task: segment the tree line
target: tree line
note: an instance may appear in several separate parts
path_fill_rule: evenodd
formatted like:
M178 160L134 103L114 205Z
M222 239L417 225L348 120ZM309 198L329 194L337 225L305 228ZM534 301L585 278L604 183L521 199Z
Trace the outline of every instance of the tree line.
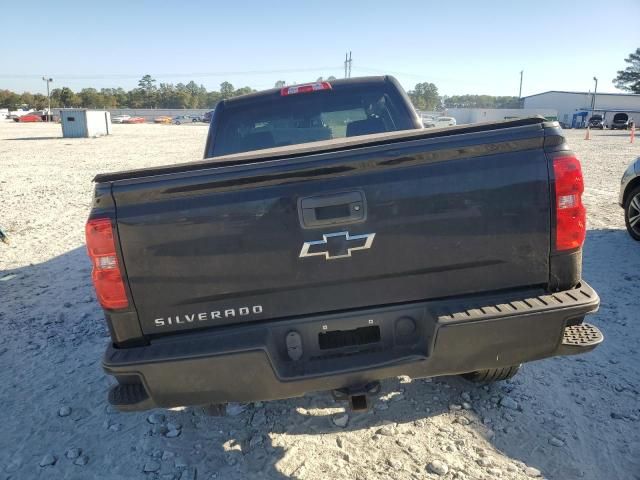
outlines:
M249 87L236 88L227 81L221 83L219 90L208 91L204 86L191 81L185 84L159 83L149 75L145 75L139 80L137 88L127 91L122 88L105 88L98 90L94 88L84 88L76 93L68 87L56 88L51 91L51 106L57 108L71 107L100 109L127 108L183 108L200 109L213 108L221 100L256 91ZM517 97L474 95L440 96L436 85L428 82L417 83L408 94L415 107L420 110L440 110L459 107L476 108L518 108L520 103ZM47 97L42 94L34 94L27 92L20 94L7 90L0 90L0 108L14 109L24 106L38 110L47 108ZM278 80L274 86L282 89L287 83L283 80ZM336 77L328 77L326 81L333 81ZM316 81L322 81L324 77L319 77Z
M225 81L220 84L219 90L208 91L203 85L199 85L192 81L185 83L159 83L149 75L145 75L138 82L137 88L127 91L122 88L105 88L98 90L94 88L85 88L76 93L68 87L56 88L52 90L50 95L52 108L83 108L102 109L125 108L141 108L206 109L213 108L221 100L257 91L247 86L237 89L229 82ZM0 108L7 108L14 110L24 106L38 110L46 109L48 104L47 96L42 94L25 92L21 94L8 90L0 90ZM274 88L281 88L288 84L283 80L279 80L275 82ZM334 81L336 77L330 76L325 80ZM323 77L319 77L316 81L324 81Z
M415 108L419 110L434 111L440 111L449 108L520 108L521 104L520 99L515 96L466 95L440 96L436 84L425 82L416 85L414 89L407 92Z
M94 88L85 88L76 93L68 87L56 88L51 91L51 107L66 108L72 107L100 109L125 108L213 108L220 100L256 91L248 87L236 88L229 82L222 82L218 91L207 91L203 85L199 85L192 81L186 84L158 83L149 75L145 75L138 83L137 88L127 91L122 88L105 88L98 90ZM47 108L47 95L25 92L21 94L7 90L0 90L0 108L14 109L25 106L39 110Z

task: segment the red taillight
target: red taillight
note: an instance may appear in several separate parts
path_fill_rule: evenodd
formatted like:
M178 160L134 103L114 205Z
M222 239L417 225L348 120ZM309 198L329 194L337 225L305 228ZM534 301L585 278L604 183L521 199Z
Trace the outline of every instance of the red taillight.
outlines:
M89 256L92 262L92 278L99 302L105 309L121 309L128 306L128 301L123 282L115 247L112 223L108 218L90 219L86 225L86 243Z
M280 90L281 96L285 96L302 93L308 93L316 91L326 90L330 90L333 88L329 82L318 82L314 83L295 86L285 87Z
M556 215L556 250L561 251L579 248L583 245L586 233L586 211L581 196L584 190L584 182L579 160L574 156L562 156L554 158L553 165L555 181Z

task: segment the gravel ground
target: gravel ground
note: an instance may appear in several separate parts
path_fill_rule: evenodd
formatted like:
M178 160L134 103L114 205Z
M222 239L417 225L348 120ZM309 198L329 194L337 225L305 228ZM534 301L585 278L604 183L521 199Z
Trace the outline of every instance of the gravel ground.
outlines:
M627 164L640 153L640 141L631 146L625 132L592 132L592 141L583 140L584 131L565 131L569 141L582 160L586 179L585 200L589 210L589 230L584 255L584 276L603 298L600 312L590 318L605 333L605 344L588 355L545 360L526 365L513 380L489 387L474 386L454 377L429 380L392 379L385 382L373 410L365 414L347 413L325 393L292 400L229 406L226 417L207 416L200 408L121 415L105 404L109 381L99 366L108 335L89 280L89 265L83 247L83 228L92 196L92 175L101 172L200 159L206 133L206 126L114 125L114 136L96 139L61 139L59 125L0 123L0 224L13 243L0 246L0 402L0 480L47 479L140 478L193 480L259 478L518 479L542 477L552 479L640 479L640 331L637 327L640 277L640 245L627 236L617 198L619 179Z

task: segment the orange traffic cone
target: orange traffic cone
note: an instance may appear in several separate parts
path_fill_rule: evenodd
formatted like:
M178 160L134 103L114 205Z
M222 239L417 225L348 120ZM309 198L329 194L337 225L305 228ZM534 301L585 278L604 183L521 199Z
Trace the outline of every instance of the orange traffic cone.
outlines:
M585 140L590 140L591 138L590 133L590 129L588 125L585 137Z

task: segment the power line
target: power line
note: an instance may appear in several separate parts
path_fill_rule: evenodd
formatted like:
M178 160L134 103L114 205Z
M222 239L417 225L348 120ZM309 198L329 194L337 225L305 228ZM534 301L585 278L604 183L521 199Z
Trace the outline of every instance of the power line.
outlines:
M237 75L261 75L291 73L313 72L339 69L341 66L332 65L334 66L321 66L310 68L282 69L278 70L259 70L237 71L203 72L193 72L189 73L177 72L171 73L167 72L161 73L148 73L154 77L183 77L187 78L192 77L219 77ZM112 79L139 79L142 74L98 74L94 75L84 74L70 74L58 73L53 75L57 78L69 80L89 80ZM40 74L26 74L0 74L0 78L11 79L23 79L40 77Z
M439 81L456 81L460 80L459 78L443 77L435 76L430 73L426 73L404 72L396 71L383 68L378 68L363 66L357 66L356 69L363 72L379 74L391 74L399 76L415 77L416 78L423 79L428 78L432 80Z

